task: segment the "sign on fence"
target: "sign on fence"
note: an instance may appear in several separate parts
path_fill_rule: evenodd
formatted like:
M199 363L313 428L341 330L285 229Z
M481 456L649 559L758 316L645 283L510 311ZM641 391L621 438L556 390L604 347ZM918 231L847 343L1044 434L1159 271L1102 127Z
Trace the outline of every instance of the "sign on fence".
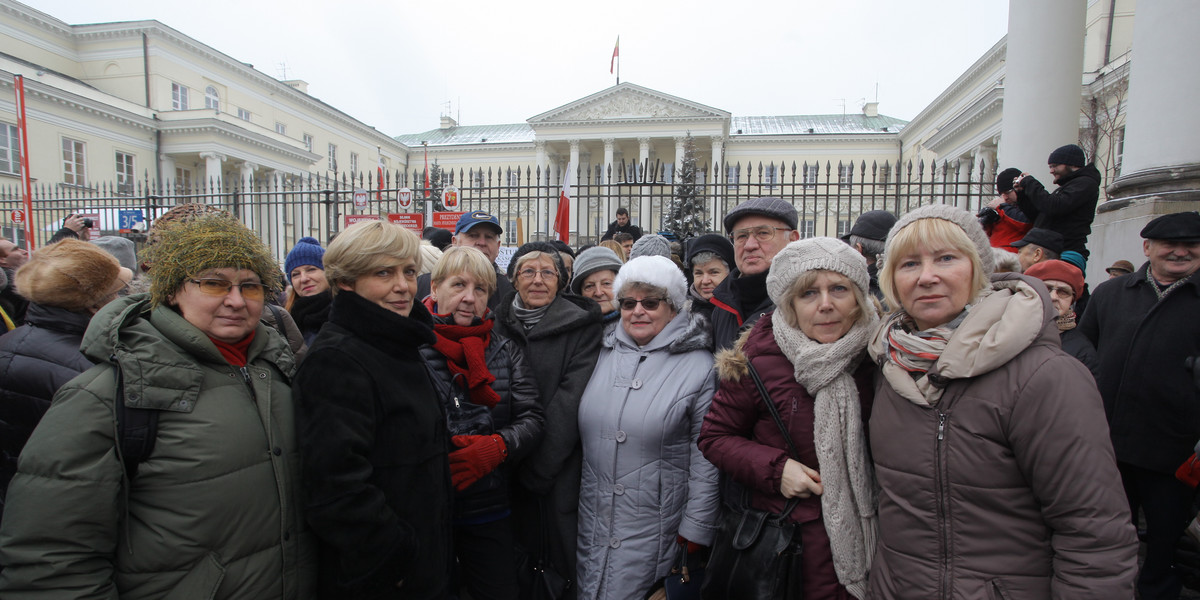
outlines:
M439 212L435 211L433 214L433 219L432 226L453 231L459 218L466 213L462 212Z
M407 209L411 207L413 199L413 193L411 189L407 187L399 189L398 196L398 200L400 208Z
M366 189L359 188L354 190L353 195L353 201L356 208L366 208L369 203L369 195Z
M143 223L145 219L142 210L138 209L123 209L118 211L118 229L122 232L129 232L135 229L138 223Z
M388 221L399 225L414 232L419 235L423 232L423 215L420 213L390 213L386 216Z
M345 227L349 227L360 222L375 221L381 218L377 215L357 215L347 214L345 217Z
M442 202L444 207L450 209L457 209L459 205L459 191L457 187L453 186L447 186L442 193Z
M11 219L13 223L19 225L23 223L25 219L25 215L23 210L18 209L11 212Z

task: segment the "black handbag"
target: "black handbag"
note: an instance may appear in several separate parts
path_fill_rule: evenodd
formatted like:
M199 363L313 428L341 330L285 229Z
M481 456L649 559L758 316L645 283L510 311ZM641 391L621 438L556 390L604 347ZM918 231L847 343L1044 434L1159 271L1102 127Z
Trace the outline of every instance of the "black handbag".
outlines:
M545 520L543 501L539 498L537 502L539 548L532 552L528 549L517 547L518 586L521 598L529 600L560 600L568 597L573 582L559 573L550 559L549 542L550 537Z
M748 492L743 489L743 501L739 507L727 507L719 523L701 590L702 600L794 600L800 598L801 582L800 560L802 549L798 525L786 520L799 503L800 498L791 498L779 514L750 508ZM747 362L748 368L762 399L784 437L790 456L797 461L799 456L779 413L753 365Z

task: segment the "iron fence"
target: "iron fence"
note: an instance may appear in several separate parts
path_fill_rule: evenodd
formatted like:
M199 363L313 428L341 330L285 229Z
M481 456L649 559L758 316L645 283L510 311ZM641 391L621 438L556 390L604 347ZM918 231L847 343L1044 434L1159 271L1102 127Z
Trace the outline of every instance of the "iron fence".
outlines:
M387 217L390 213L409 215L409 224L430 225L437 213L484 210L497 216L505 230L503 244L509 246L551 237L564 173L560 168L509 167L434 169L428 182L424 172L388 171L382 179L371 173L296 176L281 175L242 181L156 182L147 178L131 183L78 186L43 184L34 186L32 223L37 247L45 244L69 213L89 215L98 222L98 233L130 236L139 241L139 232L172 207L195 201L228 210L261 235L280 259L299 237L311 236L325 242L355 218ZM791 202L797 208L802 236L845 234L860 213L881 208L900 215L917 206L933 203L952 204L974 212L993 197L995 170L983 163L852 163L821 161L788 164L744 162L717 163L699 170L695 185L710 231L720 231L721 216L741 202L760 196L775 196ZM619 207L628 207L632 221L647 231L661 231L676 201L673 164L631 162L576 169L570 188L572 245L597 242ZM0 186L0 210L6 216L23 206L19 185ZM23 246L24 229L6 217L0 233ZM458 206L444 207L437 193L452 186L457 189ZM355 190L367 191L366 206L355 206ZM401 206L400 190L411 189L412 205Z

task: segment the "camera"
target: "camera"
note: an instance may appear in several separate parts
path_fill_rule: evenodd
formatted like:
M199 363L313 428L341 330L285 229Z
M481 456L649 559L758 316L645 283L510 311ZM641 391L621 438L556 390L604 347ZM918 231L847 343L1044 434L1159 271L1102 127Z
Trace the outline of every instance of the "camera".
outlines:
M89 228L93 228L94 224L93 220L89 218L84 218L82 222L83 222L84 227Z
M997 210L990 207L985 206L977 213L976 217L981 225L986 227L986 226L994 224L1000 221L1000 215Z

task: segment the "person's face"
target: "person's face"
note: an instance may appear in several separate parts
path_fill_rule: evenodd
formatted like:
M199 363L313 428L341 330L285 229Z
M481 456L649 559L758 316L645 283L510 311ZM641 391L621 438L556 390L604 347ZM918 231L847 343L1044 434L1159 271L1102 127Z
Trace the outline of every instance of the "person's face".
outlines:
M633 240L626 240L620 243L624 251L627 258L630 254L631 253L634 242Z
M1144 240L1143 245L1145 255L1149 260L1152 274L1160 283L1169 284L1187 277L1196 271L1200 264L1200 242L1185 242L1162 240Z
M959 250L952 248L932 248L922 245L910 254L898 257L894 277L895 288L903 308L914 320L919 328L923 330L944 324L956 317L965 307L971 296L973 266L969 257Z
M627 302L631 300L640 301L628 309L623 301L621 308L621 319L622 327L634 342L640 346L644 346L655 338L675 316L676 312L665 298L649 295L643 291L634 289L622 300ZM653 310L648 309L643 302L657 305Z
M857 300L852 290L853 283L844 275L828 271L820 271L811 287L799 291L791 301L791 307L796 317L798 328L809 338L820 343L829 343L839 340L853 327L856 316Z
M619 226L624 227L629 223L629 216L626 214L619 214L616 216L616 220Z
M363 298L401 316L408 317L412 311L413 299L416 288L417 269L415 259L411 258L399 264L378 268L374 271L358 277L352 284L338 283L341 289L354 292Z
M323 270L312 265L302 265L292 270L290 274L290 281L296 294L303 297L316 295L329 289L329 285L327 281Z
M19 247L11 241L4 239L0 239L0 266L6 267L14 271L22 266L27 262L29 257L28 252L24 249Z
M1121 276L1127 273L1117 270L1108 270L1109 278L1107 279L1113 279Z
M1050 163L1048 167L1050 173L1053 177L1055 182L1066 175L1072 172L1071 166L1066 165Z
M556 266L550 258L542 256L524 262L517 274L515 287L522 302L526 308L539 308L552 302L558 290L558 278Z
M1074 291L1068 283L1057 280L1045 280L1044 283L1050 295L1052 303L1057 312L1060 316L1065 315L1069 312L1074 301Z
M469 326L477 317L482 318L486 313L487 309L488 291L485 283L469 273L461 272L447 277L433 289L432 296L440 314L450 314L455 324L462 326Z
M494 263L499 253L500 241L500 234L496 229L486 224L478 224L452 238L452 245L459 246L475 247L485 254L490 261Z
M568 282L573 276L573 264L574 258L570 255L564 252L560 252L559 254L564 266Z
M613 292L612 285L615 279L616 273L610 270L600 270L586 277L583 281L581 288L582 295L601 303L613 300Z
M713 259L705 263L693 266L693 288L703 299L708 300L713 296L713 290L727 277L729 270L721 260L717 259Z
M1011 189L1001 193L1000 197L1004 203L1013 204L1017 203L1017 192Z
M176 307L185 320L209 337L228 343L235 343L242 340L256 328L263 306L262 288L257 292L243 291L238 285L244 283L262 283L256 272L246 269L222 268L206 270L186 280L168 300L169 305ZM213 294L206 293L194 280L223 280L234 284L227 293Z
M1041 248L1033 244L1027 244L1020 247L1017 253L1017 258L1023 272L1036 263L1041 262L1043 255Z
M737 221L732 230L731 236L734 237L735 263L741 275L757 275L767 271L775 254L792 241L799 239L799 232L788 228L782 221L758 215L749 215ZM768 240L759 240L756 233L773 228ZM737 238L745 231L749 232L740 243Z

